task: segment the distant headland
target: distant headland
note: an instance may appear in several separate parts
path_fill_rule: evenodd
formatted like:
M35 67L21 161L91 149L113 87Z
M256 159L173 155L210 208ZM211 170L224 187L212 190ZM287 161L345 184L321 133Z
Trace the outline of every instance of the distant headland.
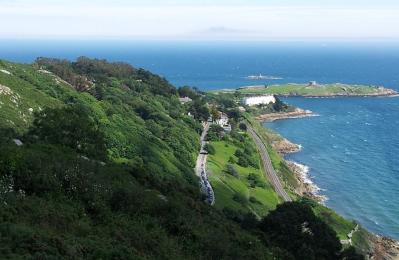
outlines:
M352 96L368 96L372 97L381 96L391 96L398 95L398 92L392 89L386 88L382 86L362 85L355 85L338 83L328 84L319 84L312 80L311 82L303 84L295 83L268 85L248 86L240 87L236 89L224 89L211 91L214 93L221 93L238 92L244 95L266 95L289 96L316 97L329 97Z

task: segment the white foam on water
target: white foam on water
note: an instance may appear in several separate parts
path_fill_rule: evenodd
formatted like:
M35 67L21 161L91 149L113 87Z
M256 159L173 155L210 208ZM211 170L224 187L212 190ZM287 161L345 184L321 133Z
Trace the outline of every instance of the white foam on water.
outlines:
M309 185L310 189L312 194L317 197L320 198L320 202L324 204L324 202L328 200L328 197L319 194L320 191L326 191L324 190L323 190L315 184L312 180L312 178L309 173L310 171L310 167L305 165L292 161L289 162L296 166L299 169L298 174L299 172L299 177L303 183Z

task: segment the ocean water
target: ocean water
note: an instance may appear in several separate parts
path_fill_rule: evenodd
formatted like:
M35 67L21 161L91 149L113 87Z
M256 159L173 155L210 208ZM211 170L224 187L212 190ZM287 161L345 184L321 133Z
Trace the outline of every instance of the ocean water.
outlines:
M284 99L289 103L314 111L321 116L299 119L277 121L264 124L273 129L292 141L302 145L302 150L298 153L289 155L288 159L308 166L311 179L321 190L320 194L328 197L326 204L348 218L354 219L375 233L387 235L399 239L399 133L399 98L387 98L342 98L320 99L290 98Z
M351 42L329 42L309 43L299 42L247 43L205 42L201 43L183 42L81 41L40 41L0 40L0 58L20 62L31 62L37 57L42 56L72 59L81 56L86 56L127 62L137 67L148 69L161 75L177 86L188 85L195 86L203 90L234 87L246 85L317 81L323 83L332 83L336 82L381 85L399 90L399 44L395 42L380 42L359 43ZM279 132L294 142L301 144L303 148L301 152L290 155L290 159L309 166L312 179L321 189L321 194L328 197L327 205L336 210L343 215L359 222L372 231L399 239L399 98L343 98L321 99L287 98L287 102L318 113L319 117L278 121L265 125ZM283 78L279 80L252 81L245 79L247 75L260 74Z

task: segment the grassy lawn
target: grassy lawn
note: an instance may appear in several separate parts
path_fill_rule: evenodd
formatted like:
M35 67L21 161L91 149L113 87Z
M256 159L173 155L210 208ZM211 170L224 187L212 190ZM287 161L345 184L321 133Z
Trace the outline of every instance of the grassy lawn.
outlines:
M216 152L215 155L209 155L207 167L210 180L215 192L216 203L215 207L222 209L226 207L235 210L254 213L256 216L261 217L267 214L267 212L275 208L278 203L280 203L280 199L266 179L261 169L257 169L252 167L242 167L235 163L231 163L237 171L239 175L238 177L232 176L224 171L229 162L229 158L234 156L235 151L239 148L229 141L215 141L210 143L215 147ZM247 177L251 173L257 176L261 182L263 187L251 187ZM233 196L239 196L245 199L239 201L235 200Z

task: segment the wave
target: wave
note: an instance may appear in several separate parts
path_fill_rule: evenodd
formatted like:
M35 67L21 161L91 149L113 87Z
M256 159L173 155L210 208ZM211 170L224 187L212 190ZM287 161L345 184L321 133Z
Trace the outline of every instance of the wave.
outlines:
M310 167L293 161L289 161L287 162L295 166L295 172L297 173L300 180L307 188L308 192L309 192L320 201L320 203L324 204L328 199L328 197L320 194L320 191L325 191L325 189L322 189L315 184L312 180L310 174Z

